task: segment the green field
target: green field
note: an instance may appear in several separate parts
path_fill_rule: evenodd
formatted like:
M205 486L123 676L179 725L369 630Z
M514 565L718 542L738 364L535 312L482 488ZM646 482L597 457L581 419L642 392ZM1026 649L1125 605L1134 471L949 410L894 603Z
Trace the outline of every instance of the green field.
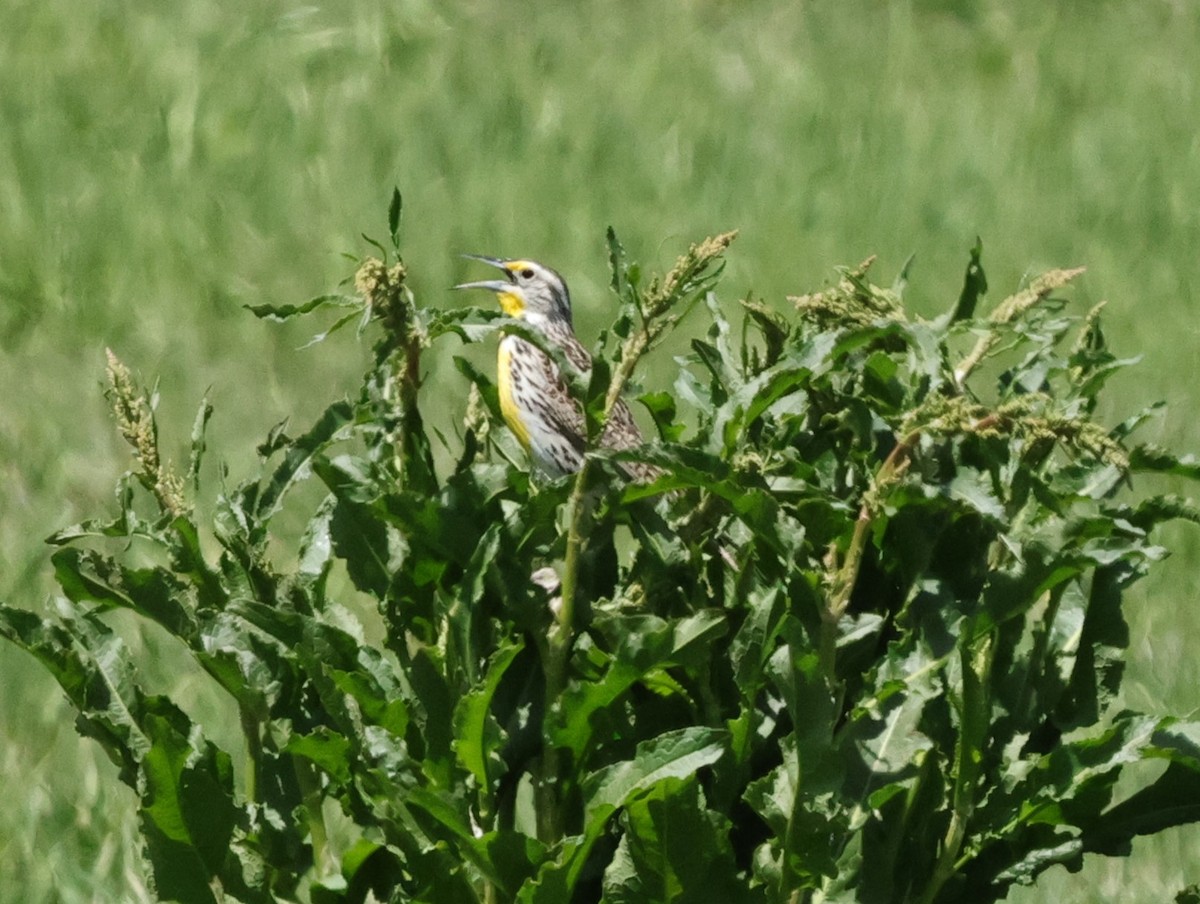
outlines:
M1200 449L1200 427L1192 415L1200 349L1194 297L1200 278L1200 8L1180 0L1044 4L991 2L619 3L522 11L498 2L271 4L75 4L0 0L0 386L0 600L30 608L54 605L45 535L107 509L126 458L100 391L106 345L158 388L164 447L183 457L194 411L207 390L216 406L210 444L236 480L253 460L255 442L284 417L302 425L330 399L356 387L365 356L350 334L301 352L306 328L259 323L242 305L296 302L331 289L353 269L341 252L366 252L361 232L383 237L392 185L405 193L405 256L425 305L462 303L446 288L471 273L460 251L534 257L561 269L573 286L579 329L589 342L610 314L603 230L612 224L635 259L661 268L691 241L723 229L740 229L723 284L727 302L749 291L776 305L874 252L883 284L915 253L909 297L919 314L936 316L956 298L970 245L981 235L993 302L1048 266L1088 266L1073 295L1078 311L1107 298L1107 332L1117 354L1144 358L1114 389L1113 422L1161 398L1168 406L1142 437L1183 450ZM0 902L141 901L146 895L137 860L134 798L95 746L78 738L53 680L16 648L0 644L0 873ZM1200 624L1193 575L1200 561L1196 530L1180 527L1162 539L1175 553L1132 599L1128 704L1150 712L1195 713L1200 695ZM1200 829L1143 841L1126 861L1090 860L1078 877L1057 869L1011 900L1163 902L1200 877ZM177 673L167 645L128 622L127 636L164 660L155 680L180 692L211 736L228 747L234 737L199 676ZM449 426L465 406L466 386L447 362L430 362ZM660 355L643 382L670 389L670 355Z

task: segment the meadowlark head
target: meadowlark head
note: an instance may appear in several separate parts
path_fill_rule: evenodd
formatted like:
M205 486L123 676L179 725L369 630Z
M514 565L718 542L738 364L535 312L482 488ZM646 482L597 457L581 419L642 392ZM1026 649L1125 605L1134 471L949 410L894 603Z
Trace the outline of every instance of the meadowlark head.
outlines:
M501 308L509 316L526 320L531 326L538 327L550 322L572 324L572 313L568 289L562 277L554 270L531 260L521 259L503 259L478 255L465 255L500 269L507 278L503 280L490 280L466 283L455 286L456 289L486 289L496 293Z

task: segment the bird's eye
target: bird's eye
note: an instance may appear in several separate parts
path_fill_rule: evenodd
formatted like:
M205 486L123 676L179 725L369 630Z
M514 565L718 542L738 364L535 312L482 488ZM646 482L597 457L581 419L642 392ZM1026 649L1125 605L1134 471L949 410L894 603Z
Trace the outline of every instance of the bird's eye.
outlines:
M530 268L525 268L521 270L519 275L524 279L532 279L534 276L534 271Z

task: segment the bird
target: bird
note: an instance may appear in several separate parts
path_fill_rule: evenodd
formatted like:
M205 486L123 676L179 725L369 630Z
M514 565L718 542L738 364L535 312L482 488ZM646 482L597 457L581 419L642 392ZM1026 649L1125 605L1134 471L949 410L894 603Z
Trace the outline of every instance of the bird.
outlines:
M580 403L571 394L554 360L531 342L513 333L503 334L498 351L498 387L501 412L509 428L528 453L536 469L552 479L580 471L586 449L586 421ZM575 336L569 290L562 276L552 268L528 259L508 259L472 254L466 256L500 269L506 278L459 284L454 289L482 289L494 292L503 312L541 334L548 344L561 349L564 358L586 378L592 367L591 356ZM627 450L643 444L642 435L627 404L618 398L606 420L598 444L606 450ZM632 480L643 483L652 481L663 474L661 469L645 462L623 461L619 465Z

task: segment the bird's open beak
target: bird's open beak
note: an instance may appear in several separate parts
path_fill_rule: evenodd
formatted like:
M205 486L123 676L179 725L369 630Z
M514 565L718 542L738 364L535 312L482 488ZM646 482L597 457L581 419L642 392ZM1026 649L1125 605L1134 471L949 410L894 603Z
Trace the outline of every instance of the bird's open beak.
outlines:
M473 260L477 260L483 262L500 269L506 269L504 260L499 258L489 256L466 253L462 257Z
M505 261L499 258L474 254L463 254L462 256L468 259L477 260L503 270L510 276L510 280L493 280L472 282L456 285L453 289L484 289L499 293L509 291L512 287L511 274L508 274Z
M512 291L512 283L502 280L485 280L459 284L451 287L456 290L473 289L485 289L497 293Z

